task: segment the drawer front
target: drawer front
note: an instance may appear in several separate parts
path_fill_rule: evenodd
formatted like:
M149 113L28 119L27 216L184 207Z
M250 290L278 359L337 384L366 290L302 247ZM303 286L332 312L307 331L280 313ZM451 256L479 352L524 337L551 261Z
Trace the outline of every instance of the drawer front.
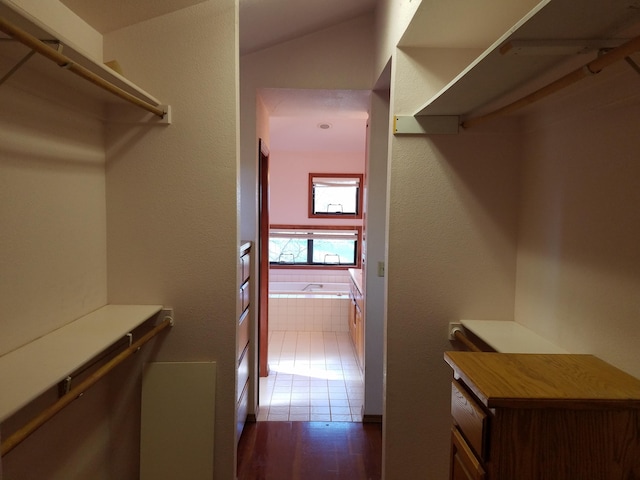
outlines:
M237 404L237 415L236 438L236 442L238 442L241 436L246 421L248 410L248 389L249 385L247 381L244 387L240 399Z
M240 360L241 356L247 345L249 341L249 312L250 311L246 310L241 316L239 322L238 328L237 347L237 352L236 356L237 360Z
M241 358L238 365L238 370L237 374L238 378L237 389L237 394L236 401L240 400L242 392L249 379L249 360L248 345L244 350Z
M462 434L476 454L482 458L486 458L487 448L486 438L488 438L488 416L485 412L476 402L473 398L458 381L453 380L452 385L451 408L452 415Z
M485 480L485 472L482 466L473 453L456 427L453 427L452 432L451 457L451 473L450 478L453 480Z
M240 288L240 292L241 310L243 313L248 308L250 300L249 294L250 294L249 282L245 282Z
M251 258L249 253L247 253L240 257L241 265L241 283L243 283L247 281L250 275L250 258Z

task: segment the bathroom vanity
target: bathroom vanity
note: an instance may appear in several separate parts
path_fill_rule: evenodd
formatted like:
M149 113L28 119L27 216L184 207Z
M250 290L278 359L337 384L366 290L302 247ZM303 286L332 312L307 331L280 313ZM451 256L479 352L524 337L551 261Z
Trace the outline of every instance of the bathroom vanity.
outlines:
M365 342L364 335L364 301L362 281L362 270L358 269L349 269L350 279L350 300L348 321L350 336L353 342L360 369L364 371L364 346Z
M640 477L640 381L592 355L554 354L525 354L445 352L445 360L454 371L451 391L452 437L450 476L451 480L575 480L580 479L623 480Z

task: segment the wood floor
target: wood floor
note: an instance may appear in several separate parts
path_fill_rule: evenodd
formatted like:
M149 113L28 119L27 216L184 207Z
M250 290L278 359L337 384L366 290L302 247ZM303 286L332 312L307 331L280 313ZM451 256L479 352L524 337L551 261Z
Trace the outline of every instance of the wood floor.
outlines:
M381 479L382 424L347 422L258 422L246 424L238 448L238 480L323 480L327 479L370 480Z

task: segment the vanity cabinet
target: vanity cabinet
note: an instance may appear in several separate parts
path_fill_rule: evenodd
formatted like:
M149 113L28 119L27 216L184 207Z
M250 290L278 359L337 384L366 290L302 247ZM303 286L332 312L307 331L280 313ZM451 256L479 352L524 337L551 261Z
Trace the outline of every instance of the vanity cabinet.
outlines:
M360 368L364 371L364 332L363 295L360 287L354 278L351 276L350 289L350 300L348 321L349 323L349 331L356 353Z
M453 370L451 394L452 431L451 435L450 480L581 480L625 480L640 477L640 381L592 355L550 354L516 354L457 352L446 352L445 360Z
M240 247L240 279L239 296L240 312L237 328L237 347L236 351L237 367L237 389L236 393L237 411L237 432L236 441L238 441L242 433L247 416L248 410L249 370L250 314L250 280L251 258L251 242L243 242Z

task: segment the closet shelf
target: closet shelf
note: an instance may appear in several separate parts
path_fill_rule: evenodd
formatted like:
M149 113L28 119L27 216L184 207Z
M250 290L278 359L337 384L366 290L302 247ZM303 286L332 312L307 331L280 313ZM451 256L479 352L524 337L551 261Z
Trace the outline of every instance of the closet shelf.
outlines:
M157 305L107 305L0 357L0 384L2 391L0 398L0 423L43 393L57 384L139 326L162 311L164 307Z
M111 103L125 101L154 114L160 123L170 124L170 106L162 105L160 101L109 67L94 60L80 48L76 46L62 35L7 0L0 0L0 78L9 72L21 62L29 52L34 50L39 54L28 60L23 68L29 68L39 76L56 80L75 91L80 92L103 103ZM57 45L62 46L59 52Z
M474 115L484 107L501 99L527 82L578 55L584 55L586 63L595 57L599 49L616 47L633 37L632 27L640 24L640 6L637 0L583 0L576 4L575 0L543 0L494 43L447 85L418 109L413 116L453 116L466 117ZM409 31L422 28L415 20L409 27ZM431 2L423 2L422 8L428 9Z
M502 353L551 353L556 354L569 353L532 331L514 321L482 320L460 320L461 325L480 339L497 352Z

